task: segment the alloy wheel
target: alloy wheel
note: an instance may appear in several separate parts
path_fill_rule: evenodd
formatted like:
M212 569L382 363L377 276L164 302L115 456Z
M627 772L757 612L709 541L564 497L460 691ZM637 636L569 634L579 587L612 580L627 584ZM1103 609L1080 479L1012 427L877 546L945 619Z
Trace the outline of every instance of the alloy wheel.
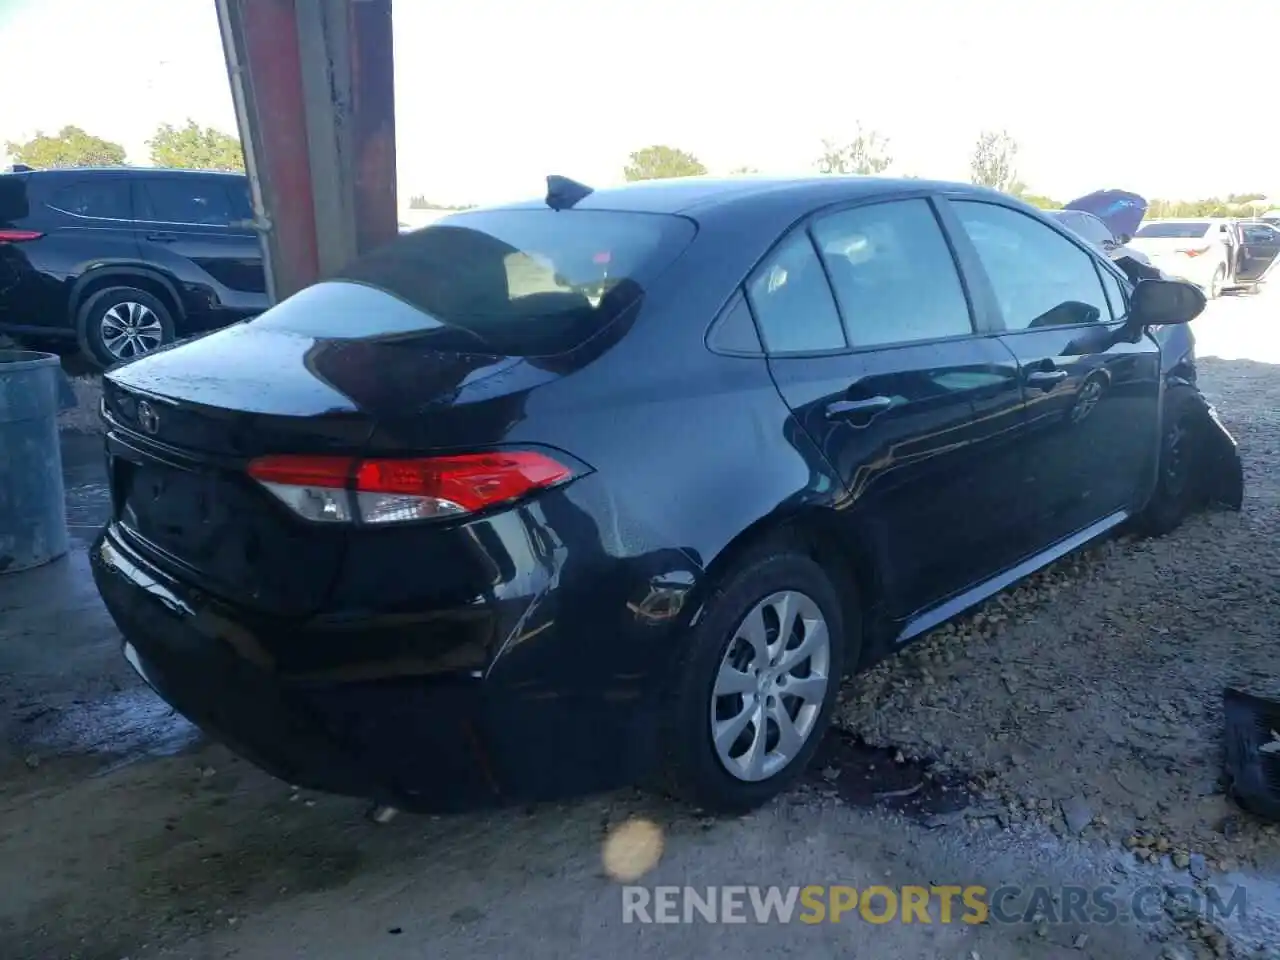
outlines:
M799 591L788 590L775 593L758 602L738 625L726 649L713 688L710 713L711 734L717 756L727 772L739 780L753 782L769 778L787 767L814 733L830 680L831 646L827 622L816 602Z
M154 349L163 343L164 332L160 319L152 309L143 304L131 301L125 301L114 305L103 314L100 323L101 343L111 355L120 360L131 359Z

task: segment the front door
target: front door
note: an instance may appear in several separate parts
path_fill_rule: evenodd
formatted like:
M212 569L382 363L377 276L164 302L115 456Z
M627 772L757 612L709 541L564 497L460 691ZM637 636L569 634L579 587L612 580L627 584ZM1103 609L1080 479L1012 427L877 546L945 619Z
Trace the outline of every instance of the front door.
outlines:
M1237 278L1241 283L1252 283L1263 279L1271 269L1280 254L1280 230L1268 224L1242 224L1243 243L1241 247L1240 262Z
M975 335L966 294L929 199L915 198L860 206L819 217L784 241L748 281L748 297L761 329L776 384L801 425L822 450L845 484L837 510L842 533L857 540L873 554L889 616L902 619L1008 567L1021 550L1005 502L1020 430L1020 391L1014 359L996 340Z
M985 272L1006 329L999 339L1017 358L1024 390L1025 452L1019 498L1037 551L1133 509L1145 498L1153 478L1158 447L1161 385L1159 348L1151 337L1142 335L1137 343L1125 342L1123 318L1127 309L1123 283L1111 267L1066 233L1011 207L978 200L953 200L949 203Z
M216 327L265 310L265 280L260 240L245 218L252 218L243 177L212 174L160 173L141 178L136 185L141 247L145 259L164 267L189 289L203 287L201 301L209 305L208 311L188 310L188 314L196 328Z

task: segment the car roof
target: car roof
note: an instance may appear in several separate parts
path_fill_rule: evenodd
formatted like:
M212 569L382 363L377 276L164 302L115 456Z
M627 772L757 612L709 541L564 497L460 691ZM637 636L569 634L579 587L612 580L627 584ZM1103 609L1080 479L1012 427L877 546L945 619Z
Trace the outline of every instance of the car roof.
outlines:
M720 178L704 176L644 181L597 189L574 205L574 209L587 209L675 214L692 214L749 203L767 197L773 200L793 201L797 208L809 208L828 203L869 198L906 191L964 193L995 195L994 191L972 185L906 178L887 178L852 175L823 175L807 177L773 177L747 176ZM500 209L533 208L544 206L545 202L540 199L500 205Z
M121 173L152 174L159 173L168 174L239 177L244 177L246 173L239 171L202 170L195 169L117 165L119 166L100 166L37 168L8 172L4 175L9 175L26 177L55 175L60 176L80 176L86 174L117 174Z

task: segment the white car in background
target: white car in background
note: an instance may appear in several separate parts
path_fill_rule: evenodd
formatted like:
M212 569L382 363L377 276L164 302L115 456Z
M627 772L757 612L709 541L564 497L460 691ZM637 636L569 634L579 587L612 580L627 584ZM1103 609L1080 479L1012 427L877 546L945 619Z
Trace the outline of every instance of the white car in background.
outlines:
M1245 285L1249 280L1238 276L1242 239L1236 221L1224 218L1185 218L1148 221L1139 226L1130 245L1148 255L1152 264L1165 273L1194 283L1201 287L1210 298L1216 298L1226 289Z

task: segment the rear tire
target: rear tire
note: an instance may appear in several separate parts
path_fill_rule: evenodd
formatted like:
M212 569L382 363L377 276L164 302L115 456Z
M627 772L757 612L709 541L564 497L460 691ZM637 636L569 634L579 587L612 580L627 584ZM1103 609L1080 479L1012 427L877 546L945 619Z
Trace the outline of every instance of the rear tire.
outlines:
M126 286L107 287L91 295L80 308L77 317L77 336L82 353L100 367L106 368L142 355L174 340L175 334L170 310L159 298L142 289Z
M688 638L689 648L674 679L662 722L662 785L677 796L701 808L718 813L742 813L758 807L782 792L804 772L830 723L846 658L858 654L848 649L842 603L824 569L811 558L789 547L775 545L749 553L723 576L711 594ZM794 627L785 637L779 626L789 618Z
M1202 473L1197 465L1206 454L1205 433L1205 407L1196 389L1185 384L1168 388L1164 399L1159 474L1156 490L1145 508L1135 520L1138 531L1149 536L1162 536L1175 530L1189 514L1204 504L1206 497Z

